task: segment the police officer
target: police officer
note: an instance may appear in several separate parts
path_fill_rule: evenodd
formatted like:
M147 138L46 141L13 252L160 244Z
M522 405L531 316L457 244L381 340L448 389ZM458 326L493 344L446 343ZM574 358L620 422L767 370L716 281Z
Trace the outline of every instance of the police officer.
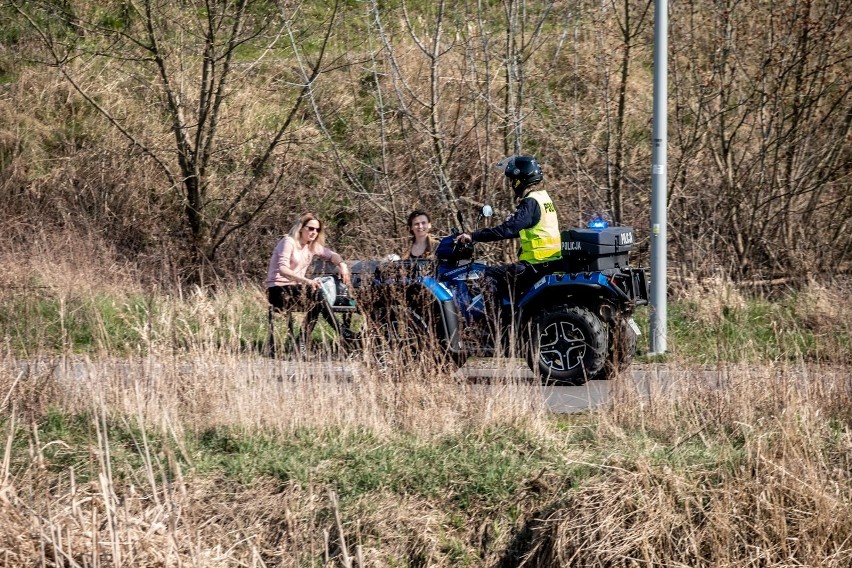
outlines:
M496 166L508 179L518 202L516 210L500 225L462 234L456 238L456 242L491 242L506 239L520 238L521 250L518 263L488 268L486 273L499 297L507 293L514 294L533 284L541 272L542 264L561 259L561 239L556 210L551 199L545 190L538 185L543 181L542 170L535 157L525 156L510 156L499 161Z

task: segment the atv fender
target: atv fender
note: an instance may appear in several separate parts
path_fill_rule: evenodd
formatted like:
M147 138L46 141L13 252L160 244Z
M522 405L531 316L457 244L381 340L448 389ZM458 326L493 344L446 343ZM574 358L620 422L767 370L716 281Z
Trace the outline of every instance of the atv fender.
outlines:
M563 303L567 297L576 297L581 300L591 296L611 299L621 302L629 302L627 296L620 290L611 286L606 276L598 271L593 273L558 273L545 275L533 285L517 305L522 313L532 313L536 308L544 303L554 303L554 298L558 299L558 303Z

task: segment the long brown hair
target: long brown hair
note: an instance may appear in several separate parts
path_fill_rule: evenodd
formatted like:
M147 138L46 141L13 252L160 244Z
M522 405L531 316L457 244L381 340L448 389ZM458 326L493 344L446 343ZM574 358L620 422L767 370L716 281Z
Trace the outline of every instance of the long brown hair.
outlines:
M320 227L316 238L309 246L309 247L312 252L316 252L317 247L324 246L325 238L324 225L320 219L312 213L303 213L293 225L288 233L288 235L298 243L301 229L310 221L317 221Z

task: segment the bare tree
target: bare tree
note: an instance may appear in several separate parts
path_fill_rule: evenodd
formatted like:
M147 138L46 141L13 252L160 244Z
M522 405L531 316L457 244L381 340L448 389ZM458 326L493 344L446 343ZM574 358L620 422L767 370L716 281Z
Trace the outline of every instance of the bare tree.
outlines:
M133 224L114 220L147 204L146 216L159 218L178 263L200 272L264 245L248 233L252 226L265 238L293 208L314 207L346 229L347 246L376 250L392 245L372 238L377 230L402 236L405 209L423 205L437 216L436 227L448 228L458 207L489 200L501 213L512 208L512 193L498 189L490 164L505 153L533 153L540 157L564 218L603 209L641 230L648 213L651 64L649 28L650 1L588 0L566 3L520 0L413 3L297 3L251 0L166 2L162 0L52 1L0 0L11 31L3 36L4 58L13 53L39 63L0 94L18 114L24 103L54 105L46 122L62 120L73 141L54 155L48 139L29 134L44 155L64 157L34 162L52 173L31 186L66 190L75 212L114 204L123 187L134 190L131 204L103 215L115 229ZM842 0L781 0L770 2L683 0L671 4L669 214L673 264L687 274L723 269L733 276L750 279L850 268L852 195L849 189L852 122L852 38L852 4ZM103 131L79 133L75 125L109 125ZM18 191L15 211L26 212L26 191ZM27 187L29 171L20 170L13 183ZM130 160L141 175L122 178ZM29 93L27 79L50 97ZM3 139L15 139L16 131L8 127ZM90 145L76 152L78 139Z
M429 60L429 99L420 103L427 109L428 125L428 132L433 152L432 161L432 167L435 179L442 202L451 210L457 209L457 199L447 174L447 160L441 112L441 84L439 75L441 59L453 46L443 46L445 0L439 0L435 7L434 22L434 27L431 31L431 41L422 40L415 29L407 10L406 2L403 0L402 4L406 25L411 38L415 43L420 51Z
M552 8L552 2L548 1L544 2L535 21L530 21L532 14L527 11L527 4L525 0L503 0L506 28L504 60L505 80L504 111L505 121L504 154L521 154L523 143L523 126L526 116L524 109L527 84L526 77L527 62L542 44L542 30Z
M852 10L844 1L813 1L760 5L758 12L738 0L728 0L712 8L701 2L685 3L675 11L688 34L676 34L675 45L679 46L675 87L678 142L682 150L673 180L675 223L683 229L684 239L701 247L711 260L733 259L727 267L735 277L763 278L775 275L837 269L848 264L850 211L848 138L850 133L852 90L848 82L852 48L846 32Z
M612 211L614 222L621 224L624 218L623 191L623 184L626 173L624 133L626 125L627 99L627 88L633 54L634 43L647 27L649 11L652 2L648 0L638 6L628 0L622 0L622 12L618 12L613 0L613 6L621 40L620 70L618 84L617 107L613 123L608 130L606 148L607 157L612 153L613 159L608 163L607 174L607 206Z
M16 13L30 25L42 42L45 64L55 67L85 100L157 167L183 204L183 221L197 278L215 266L216 251L232 234L248 225L264 209L281 184L284 168L275 173L271 169L305 98L319 74L337 10L337 3L332 6L319 40L319 49L308 69L302 68L296 81L283 82L278 97L289 105L265 140L243 139L223 135L225 121L235 121L240 113L229 107L232 91L266 59L280 55L289 17L270 3L245 0L224 3L195 0L179 3L151 0L100 5L89 2L11 2ZM126 77L147 92L152 117L165 118L173 140L167 145L138 121L132 122L109 91L96 91L89 79L102 72ZM222 183L221 165L244 151L249 170L234 187Z

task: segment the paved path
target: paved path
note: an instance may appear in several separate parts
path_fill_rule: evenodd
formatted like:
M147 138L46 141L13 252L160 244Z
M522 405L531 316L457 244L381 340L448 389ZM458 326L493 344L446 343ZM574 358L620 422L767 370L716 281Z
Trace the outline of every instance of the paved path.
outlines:
M609 402L614 381L592 381L580 386L544 386L536 382L523 360L504 359L498 361L487 359L473 359L456 373L475 389L513 390L534 397L540 397L549 410L558 413L571 413L592 409ZM164 360L159 362L150 360L129 362L118 359L110 361L51 360L40 363L19 363L17 371L27 370L40 373L51 372L58 378L70 380L81 379L94 375L109 375L115 373L125 373L129 376L137 375L140 367L145 366L148 372L157 372L177 364L180 373L209 372L210 368L194 369L194 364ZM235 360L238 368L257 377L277 378L299 376L303 378L316 377L339 382L355 381L364 368L360 362L345 361L339 362L320 361L307 364L284 360L272 360L261 357L246 357ZM663 392L684 376L695 377L695 371L670 371L663 365L635 365L625 375L640 394ZM706 380L718 380L718 372L705 371ZM215 362L204 360L199 366L218 366ZM231 359L228 368L235 363Z
M634 364L629 371L614 381L591 381L581 386L543 386L534 380L524 361L519 359L473 359L458 372L458 379L473 389L490 389L495 396L521 394L528 399L540 398L550 411L558 413L572 413L597 408L626 392L650 398L669 393L681 387L689 388L699 382L705 387L722 388L726 385L759 377L766 380L766 368L751 369L733 364L704 368L671 368L665 364ZM35 374L42 376L51 374L59 380L72 381L96 377L125 376L129 378L164 373L193 374L245 373L257 379L280 380L285 377L316 378L328 381L329 387L339 393L341 385L355 384L364 369L362 362L352 361L298 363L284 360L273 360L258 356L224 357L220 362L210 358L199 358L194 361L148 358L139 359L87 360L52 358L37 362L20 362L3 364L2 372L11 371L17 380L26 380L27 376ZM803 379L802 385L808 385L817 379L823 384L836 384L852 390L852 372L849 367L820 367L816 374L806 368L790 369Z
M532 373L523 360L503 361L499 368L489 364L489 360L481 360L461 368L460 373L476 384L499 384L508 380L514 384L516 388L529 389L531 393L540 395L550 411L558 413L571 413L589 410L608 403L611 398L611 390L614 386L614 381L606 380L589 381L585 384L577 386L542 385L536 382ZM639 394L648 394L652 391L664 391L686 373L671 373L663 366L641 366L635 365L618 380L627 379ZM705 378L709 379L710 375L705 373Z

